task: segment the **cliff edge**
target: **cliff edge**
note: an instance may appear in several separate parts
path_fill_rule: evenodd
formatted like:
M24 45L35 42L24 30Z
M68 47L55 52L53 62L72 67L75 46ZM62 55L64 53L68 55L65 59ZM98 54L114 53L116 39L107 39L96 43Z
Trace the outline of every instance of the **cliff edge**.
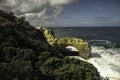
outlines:
M43 31L36 29L32 26L30 25L28 21L26 21L24 17L18 18L13 15L13 14L5 12L0 10L0 80L100 80L99 72L97 70L92 64L82 61L78 59L72 58L67 57L61 54L65 54L64 53L59 51L57 48L55 50L54 46L53 46L49 44L49 40L55 39L54 38L54 36L48 34L52 34L54 33L48 30L43 33ZM46 38L46 35L50 35L48 36Z

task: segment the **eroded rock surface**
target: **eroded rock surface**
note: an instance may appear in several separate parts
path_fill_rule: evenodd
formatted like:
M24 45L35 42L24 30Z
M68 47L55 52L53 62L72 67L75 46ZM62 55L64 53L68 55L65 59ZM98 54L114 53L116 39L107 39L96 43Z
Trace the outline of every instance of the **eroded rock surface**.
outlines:
M49 42L50 45L57 49L61 50L68 46L72 46L76 48L76 50L77 48L79 52L79 56L80 56L85 59L89 59L90 55L91 49L87 41L82 40L82 39L70 37L60 38L55 38L54 36L54 32L51 30L46 29L48 28L40 27L35 27L38 29L42 31L46 37L48 42Z

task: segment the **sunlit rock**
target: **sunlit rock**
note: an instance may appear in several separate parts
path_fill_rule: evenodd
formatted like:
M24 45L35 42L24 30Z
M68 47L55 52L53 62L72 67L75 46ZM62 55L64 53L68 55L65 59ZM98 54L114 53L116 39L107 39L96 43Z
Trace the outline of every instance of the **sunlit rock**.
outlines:
M47 28L43 27L39 26L41 27L36 27L36 29L38 29L42 31L47 39L49 41L54 39L54 31L52 30L48 30Z
M54 32L51 30L46 29L48 28L39 27L35 27L38 29L42 31L46 37L48 42L49 42L50 45L57 49L61 50L66 48L67 46L71 46L75 47L78 51L80 56L85 59L89 59L90 55L91 49L88 43L88 42L78 38L64 37L66 38L54 38Z

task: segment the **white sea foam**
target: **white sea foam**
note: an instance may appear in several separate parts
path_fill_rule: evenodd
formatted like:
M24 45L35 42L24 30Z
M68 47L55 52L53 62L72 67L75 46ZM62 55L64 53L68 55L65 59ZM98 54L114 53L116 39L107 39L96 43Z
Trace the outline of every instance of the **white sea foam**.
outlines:
M106 77L110 78L110 80L120 80L120 48L118 49L119 48L110 49L106 49L102 47L92 47L92 53L91 58L87 61L93 64L98 70L99 71L101 76L105 78ZM96 55L98 56L95 56Z
M68 49L72 51L78 51L75 47L71 46L67 46L66 49Z
M100 73L100 75L104 78L108 77L109 79L110 80L120 80L120 48L116 48L106 49L103 47L92 47L91 58L88 60L87 61L87 62L91 63L97 68ZM75 58L76 58L86 61L80 57L76 56Z

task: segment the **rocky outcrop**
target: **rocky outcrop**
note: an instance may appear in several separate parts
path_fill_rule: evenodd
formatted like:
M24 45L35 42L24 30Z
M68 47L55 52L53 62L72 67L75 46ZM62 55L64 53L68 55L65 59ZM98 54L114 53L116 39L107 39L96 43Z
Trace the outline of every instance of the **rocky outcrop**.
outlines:
M1 20L8 20L6 21L0 21L0 80L76 80L80 79L85 80L100 80L99 78L99 74L96 68L91 64L77 59L64 56L62 52L60 50L56 49L53 48L56 46L52 47L51 41L56 41L54 38L53 34L55 34L51 31L46 29L47 28L42 28L42 30L41 31L36 29L29 24L29 22L25 21L25 17L13 19L15 18L14 17L13 15L3 11L1 11L0 14ZM57 43L58 45L58 42L62 42L59 38ZM66 42L70 44L69 41L66 41ZM7 24L7 21L10 21L10 23L8 22ZM63 38L62 41L65 42ZM67 40L71 40L69 39L64 39ZM73 40L74 42L76 41L74 40ZM4 22L4 26L3 24Z
M36 29L41 30L44 34L44 35L47 39L49 41L53 41L54 39L54 31L46 28L44 27L43 27L39 26L41 27L36 27Z
M55 48L60 50L64 49L68 46L72 46L76 48L79 52L79 56L80 56L85 59L89 59L90 55L91 49L88 43L88 42L78 38L72 38L68 37L62 38L55 38L54 36L54 32L51 30L46 29L48 28L38 27L36 28L39 29L43 32L46 37L48 42L49 42L49 44Z
M67 47L68 46L72 46L76 48L79 52L79 56L80 56L85 59L89 59L90 55L91 49L88 44L89 43L81 39L75 38L65 37L67 38L58 38L53 41L49 41L50 44L54 47L58 49L63 49Z

